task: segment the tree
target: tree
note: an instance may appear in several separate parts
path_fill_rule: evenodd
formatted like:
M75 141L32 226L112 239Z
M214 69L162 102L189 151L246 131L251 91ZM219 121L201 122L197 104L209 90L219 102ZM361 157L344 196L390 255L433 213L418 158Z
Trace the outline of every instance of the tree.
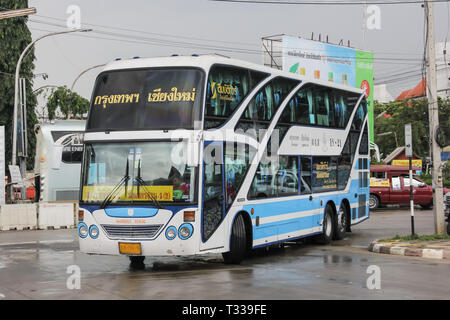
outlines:
M396 147L395 139L394 135L379 136L379 134L387 132L395 132L397 136L399 146L404 146L404 128L406 123L411 123L412 127L412 133L413 149L416 154L424 158L429 155L429 132L428 103L426 99L414 100L394 102L386 104L380 104L376 102L374 106L374 112L375 122L374 126L375 134L375 141L384 157L390 154ZM450 99L438 99L440 128L442 129L443 136L447 138L447 144L449 144L448 138L450 137Z
M56 117L56 113L58 109L63 115L66 120L69 116L76 117L81 117L88 112L89 108L89 101L76 93L72 91L65 86L61 86L54 90L53 90L48 99L47 105L48 117L51 120Z
M0 41L1 45L0 50L0 125L5 125L5 157L6 163L10 163L12 155L13 125L15 70L20 55L27 45L32 41L31 34L26 24L28 17L16 17L7 19L0 20ZM27 162L27 168L32 169L34 165L34 153L36 142L34 131L34 127L37 122L36 116L34 110L37 103L36 96L32 93L34 64L35 57L33 47L23 60L20 71L20 77L27 79L26 83L27 115L27 128L28 148L29 152ZM9 9L14 10L28 7L28 0L0 0L0 6L2 10Z

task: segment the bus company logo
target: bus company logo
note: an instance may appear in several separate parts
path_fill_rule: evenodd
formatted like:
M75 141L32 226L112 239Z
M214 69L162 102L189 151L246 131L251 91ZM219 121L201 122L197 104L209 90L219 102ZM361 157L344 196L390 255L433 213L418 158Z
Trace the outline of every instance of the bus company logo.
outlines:
M162 92L161 88L154 89L153 91L148 93L148 102L156 103L161 102L194 102L196 95L196 88L193 88L189 91L181 91L176 87L172 87L169 92Z
M368 98L370 93L370 86L367 80L363 80L361 84L361 89L364 90L365 94L365 97Z
M235 101L237 97L238 93L238 88L233 86L229 84L225 84L223 85L212 81L211 86L211 98L213 99L217 99L217 95L219 94L220 96L220 100Z
M128 216L133 216L134 214L134 209L128 209Z
M115 104L134 103L138 103L139 101L139 93L134 93L136 94L118 94L110 95L96 96L95 100L94 101L94 105L102 105L104 109L105 108L106 108L108 104Z

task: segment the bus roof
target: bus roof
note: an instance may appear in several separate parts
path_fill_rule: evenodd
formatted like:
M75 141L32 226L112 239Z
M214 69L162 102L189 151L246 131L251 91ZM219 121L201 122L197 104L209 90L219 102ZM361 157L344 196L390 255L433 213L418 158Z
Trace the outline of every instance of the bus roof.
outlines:
M37 124L35 127L35 132L40 129L44 132L59 131L83 131L85 130L86 122L85 120L54 120L54 121L43 123Z
M149 58L138 58L119 60L114 61L106 65L103 71L119 70L126 69L135 69L157 67L198 67L208 71L212 65L217 64L228 65L250 69L268 73L270 74L288 77L300 80L305 82L309 82L337 88L362 94L363 90L349 86L310 78L296 74L241 60L229 58L223 56L211 54L206 55L190 56L176 56Z

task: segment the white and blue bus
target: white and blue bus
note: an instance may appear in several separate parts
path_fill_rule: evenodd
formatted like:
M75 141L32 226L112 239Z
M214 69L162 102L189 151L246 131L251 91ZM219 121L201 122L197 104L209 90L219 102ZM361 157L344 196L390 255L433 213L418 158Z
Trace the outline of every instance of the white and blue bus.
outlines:
M311 236L321 243L342 239L352 226L369 218L369 142L366 99L362 90L329 82L320 81L238 60L212 55L194 56L120 60L110 63L97 77L85 131L78 232L81 252L96 254L125 255L133 262L143 262L145 256L190 255L209 253L222 253L225 263L240 263L249 250Z

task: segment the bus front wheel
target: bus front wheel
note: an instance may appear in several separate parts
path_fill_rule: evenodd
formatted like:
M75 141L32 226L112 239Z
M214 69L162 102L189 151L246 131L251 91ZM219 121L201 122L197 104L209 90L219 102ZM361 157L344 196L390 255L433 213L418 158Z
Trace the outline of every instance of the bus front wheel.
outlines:
M247 237L245 225L244 218L242 214L238 214L235 219L232 228L231 232L230 245L230 251L222 254L225 264L238 264L245 258L246 250Z

